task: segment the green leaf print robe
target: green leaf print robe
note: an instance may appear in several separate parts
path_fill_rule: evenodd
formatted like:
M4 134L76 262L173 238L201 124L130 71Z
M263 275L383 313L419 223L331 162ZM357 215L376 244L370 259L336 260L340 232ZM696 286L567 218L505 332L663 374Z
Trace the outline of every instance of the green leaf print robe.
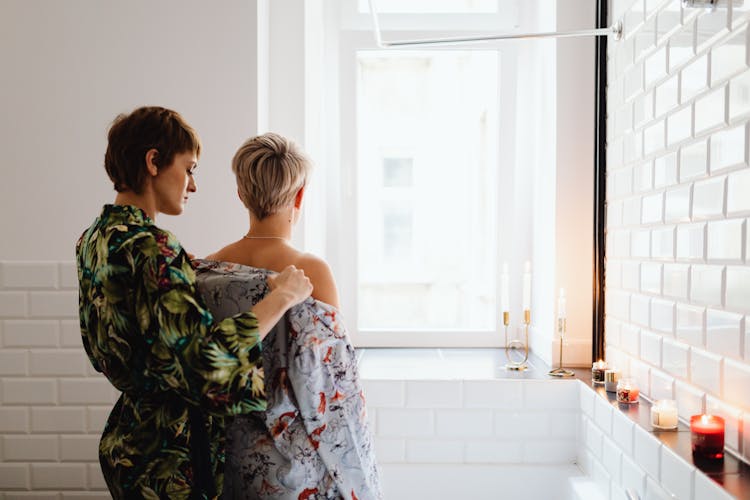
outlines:
M216 323L195 288L195 275L188 256L171 233L157 228L143 210L133 206L105 205L99 218L83 233L76 247L79 283L79 314L84 347L95 369L103 373L122 394L109 416L99 447L100 461L105 479L114 498L211 498L211 488L198 487L200 471L210 470L217 494L221 492L225 434L224 417L265 409L261 346L255 316L249 312L236 315Z

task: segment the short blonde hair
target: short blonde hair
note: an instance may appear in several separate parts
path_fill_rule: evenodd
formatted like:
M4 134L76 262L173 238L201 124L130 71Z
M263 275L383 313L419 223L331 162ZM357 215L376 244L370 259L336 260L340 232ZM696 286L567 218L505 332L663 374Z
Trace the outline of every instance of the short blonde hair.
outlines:
M305 186L310 166L310 160L293 141L274 133L268 133L248 139L236 152L232 161L232 170L235 174L240 198L245 206L259 219L263 219L291 203L299 189Z

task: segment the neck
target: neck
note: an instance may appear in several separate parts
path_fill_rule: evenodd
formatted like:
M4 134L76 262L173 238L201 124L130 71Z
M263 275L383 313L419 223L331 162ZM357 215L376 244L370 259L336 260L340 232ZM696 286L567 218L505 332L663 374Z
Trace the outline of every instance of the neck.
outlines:
M154 222L157 214L156 205L152 197L146 192L139 195L132 191L119 192L114 201L114 205L130 205L135 206L143 210Z
M289 211L283 210L280 213L272 214L261 220L250 214L250 228L246 235L252 237L265 237L291 240L292 231L294 220L290 220Z

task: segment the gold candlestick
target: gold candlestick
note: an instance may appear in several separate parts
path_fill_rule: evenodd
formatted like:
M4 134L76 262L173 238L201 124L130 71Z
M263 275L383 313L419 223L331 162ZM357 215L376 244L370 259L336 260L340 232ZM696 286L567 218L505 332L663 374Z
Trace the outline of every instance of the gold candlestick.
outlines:
M547 375L564 378L572 377L576 374L570 370L564 369L562 361L563 353L564 336L566 332L566 318L558 318L558 330L560 337L559 363L558 368L549 371Z

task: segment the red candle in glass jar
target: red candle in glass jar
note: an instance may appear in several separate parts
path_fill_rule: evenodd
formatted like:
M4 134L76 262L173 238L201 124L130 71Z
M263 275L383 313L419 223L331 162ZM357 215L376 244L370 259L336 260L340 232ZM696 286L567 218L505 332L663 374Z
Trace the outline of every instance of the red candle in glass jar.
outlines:
M690 420L692 451L694 458L705 459L722 459L724 455L725 422L722 417L711 415L693 415Z

